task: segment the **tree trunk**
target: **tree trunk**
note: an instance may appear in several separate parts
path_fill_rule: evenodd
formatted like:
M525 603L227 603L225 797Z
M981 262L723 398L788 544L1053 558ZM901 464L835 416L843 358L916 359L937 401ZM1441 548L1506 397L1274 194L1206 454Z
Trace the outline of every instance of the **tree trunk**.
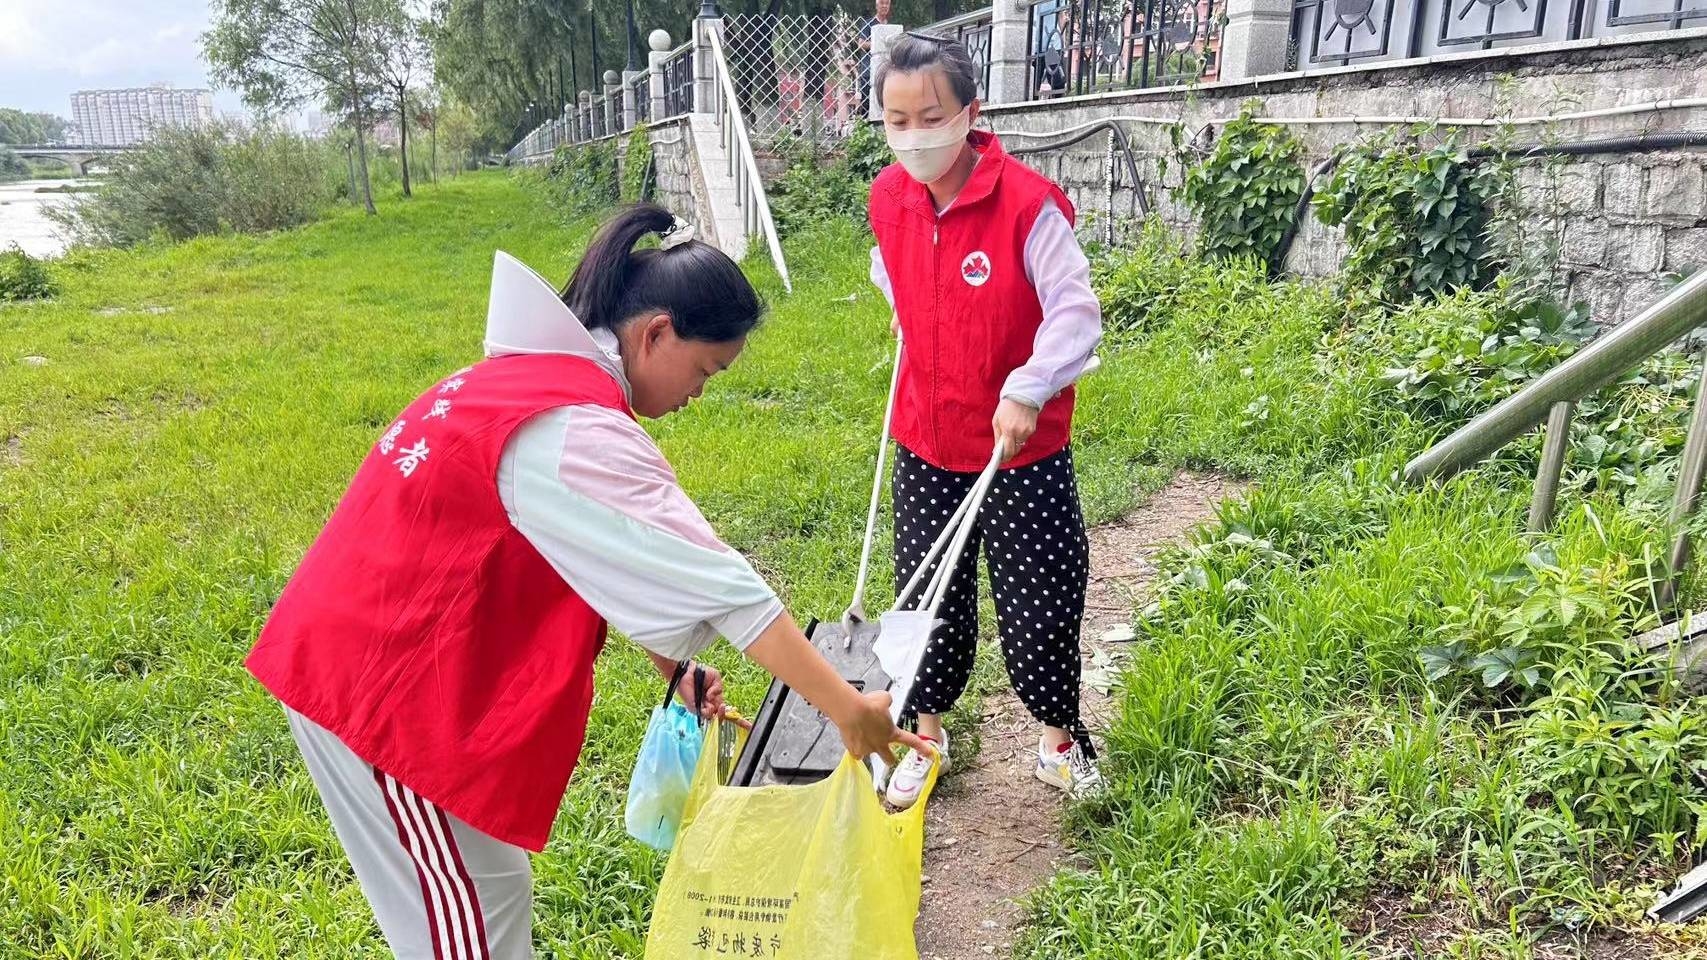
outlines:
M345 146L346 160L346 170L348 178L348 200L354 205L357 201L357 190L354 152L352 143L346 142Z
M377 213L372 197L371 183L367 161L365 135L366 117L363 110L361 86L356 73L356 55L355 42L359 36L360 20L352 0L345 0L345 7L349 17L350 38L346 38L345 64L350 97L355 121L355 130L361 183L365 208L368 214L373 215Z
M405 90L399 86L398 97L398 113L400 125L399 131L400 137L400 156L402 167L402 191L405 198L412 197L408 147L408 116Z
M430 131L431 178L436 184L437 175L436 132L437 118L436 113L433 117L433 121Z
M366 153L365 131L366 117L361 105L361 92L352 67L349 71L355 126L359 175L361 183L363 202L368 214L373 215L377 213L373 200Z

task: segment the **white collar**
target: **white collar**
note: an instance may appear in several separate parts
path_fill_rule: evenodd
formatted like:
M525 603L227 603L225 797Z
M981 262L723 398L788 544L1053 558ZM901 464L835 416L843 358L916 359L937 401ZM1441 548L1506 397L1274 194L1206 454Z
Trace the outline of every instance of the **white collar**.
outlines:
M602 329L589 331L562 300L555 289L539 274L509 254L498 250L495 255L483 352L488 358L512 355L555 354L577 356L592 360L619 382L626 396L631 394L614 332Z

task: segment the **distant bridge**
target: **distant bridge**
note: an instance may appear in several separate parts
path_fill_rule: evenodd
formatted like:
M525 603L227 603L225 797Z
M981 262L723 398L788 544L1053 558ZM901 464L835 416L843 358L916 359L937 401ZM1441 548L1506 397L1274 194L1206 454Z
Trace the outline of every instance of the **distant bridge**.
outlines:
M71 166L79 176L86 174L90 166L99 165L103 159L113 154L138 149L138 145L108 145L52 144L48 145L1 145L23 158L50 159L57 160Z

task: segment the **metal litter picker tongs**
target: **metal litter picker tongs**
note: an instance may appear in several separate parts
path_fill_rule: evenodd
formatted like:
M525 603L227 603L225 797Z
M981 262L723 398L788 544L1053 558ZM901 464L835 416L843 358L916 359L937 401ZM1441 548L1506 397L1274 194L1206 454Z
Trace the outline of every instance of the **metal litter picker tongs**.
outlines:
M888 690L893 695L892 718L903 716L944 595L974 530L980 505L992 486L1002 457L993 450L991 461L945 526L892 609L873 622L864 609L864 593L869 573L902 355L899 343L884 418L858 576L853 599L839 622L810 622L805 631L815 647L848 683L865 692ZM820 712L778 680L774 680L753 719L753 729L731 773L729 783L740 786L813 783L830 776L846 754L837 730ZM888 772L874 765L874 777L880 790ZM1082 372L1089 372L1098 365L1093 356Z
M940 622L937 616L972 530L977 526L978 513L1002 460L1006 459L1004 443L998 440L989 462L896 599L894 607L879 617L879 632L872 649L891 680L891 717L898 724L904 713L932 632ZM914 608L903 609L911 601L923 575L935 560L937 567ZM880 759L871 760L875 784L881 790L887 779L888 771Z
M937 615L971 533L976 528L978 513L1001 464L1010 456L998 438L990 460L897 597L890 611L879 616L879 632L871 646L885 674L890 678L891 716L898 724L907 708L908 700L931 635L938 623ZM898 342L883 426L854 598L843 615L844 646L852 644L857 627L868 620L863 603L874 538L884 465L889 445L890 428L903 350ZM905 609L933 561L938 564L914 609ZM877 789L882 789L889 773L879 758L872 760L872 769ZM1094 371L1101 363L1094 355L1085 365L1080 376Z

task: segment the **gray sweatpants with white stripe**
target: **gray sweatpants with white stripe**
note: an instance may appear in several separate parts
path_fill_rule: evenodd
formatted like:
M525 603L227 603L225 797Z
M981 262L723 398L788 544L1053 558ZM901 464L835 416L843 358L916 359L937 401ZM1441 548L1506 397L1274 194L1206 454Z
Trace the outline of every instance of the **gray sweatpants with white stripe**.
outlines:
M531 869L527 851L473 829L357 756L333 734L287 707L287 720L339 838L392 952L401 960L514 960L531 957Z

